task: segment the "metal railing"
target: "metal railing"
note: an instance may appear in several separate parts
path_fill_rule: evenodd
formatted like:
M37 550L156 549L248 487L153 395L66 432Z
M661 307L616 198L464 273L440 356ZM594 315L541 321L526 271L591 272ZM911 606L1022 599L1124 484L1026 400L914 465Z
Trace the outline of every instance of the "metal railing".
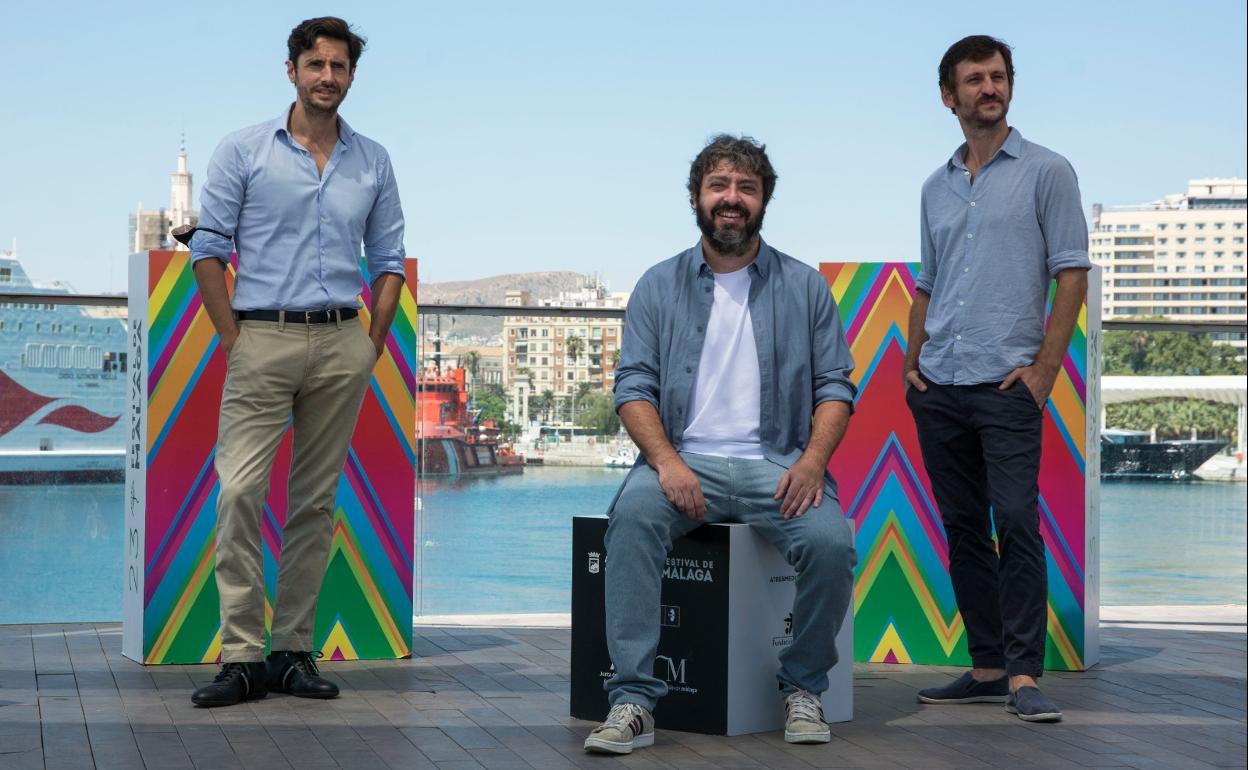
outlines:
M442 315L460 315L494 317L509 316L552 317L574 317L620 319L626 317L624 308L604 308L533 305L517 306L506 305L418 303L418 314L423 316ZM1174 331L1194 333L1243 333L1248 331L1248 325L1243 321L1168 320L1122 318L1101 320L1101 328L1105 331ZM0 292L0 302L113 307L125 307L128 301L127 295L99 294L55 294Z

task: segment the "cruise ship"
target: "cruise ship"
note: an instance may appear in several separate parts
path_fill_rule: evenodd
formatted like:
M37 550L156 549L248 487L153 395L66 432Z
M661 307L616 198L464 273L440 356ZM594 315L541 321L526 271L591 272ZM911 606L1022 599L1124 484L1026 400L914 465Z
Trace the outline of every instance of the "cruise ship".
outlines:
M127 333L124 307L112 308L13 300L4 293L35 295L70 294L70 288L62 283L38 284L32 282L13 251L0 251L0 484L78 481L120 481L124 475L124 464Z

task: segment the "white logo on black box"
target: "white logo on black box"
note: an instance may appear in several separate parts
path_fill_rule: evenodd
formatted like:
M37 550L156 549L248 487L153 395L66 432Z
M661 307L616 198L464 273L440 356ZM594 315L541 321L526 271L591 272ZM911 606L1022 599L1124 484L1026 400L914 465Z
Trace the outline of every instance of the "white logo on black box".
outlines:
M690 686L688 682L688 667L686 658L675 659L665 655L657 655L655 661L655 675L663 680L668 684L670 692L679 692L696 695L698 691L697 687Z
M596 552L588 552L588 572L591 574L598 574L600 571L600 553Z
M663 578L672 580L702 582L713 582L714 560L706 560L692 559L677 557L667 557L663 573Z
M674 605L661 605L661 625L667 627L680 627L681 623L681 607Z

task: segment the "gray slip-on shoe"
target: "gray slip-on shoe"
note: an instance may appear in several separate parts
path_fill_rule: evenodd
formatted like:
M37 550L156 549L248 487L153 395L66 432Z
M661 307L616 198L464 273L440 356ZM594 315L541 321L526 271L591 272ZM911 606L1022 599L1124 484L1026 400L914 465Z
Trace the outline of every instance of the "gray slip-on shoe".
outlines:
M918 702L929 704L961 704L986 702L991 703L1005 703L1009 695L1008 677L1004 676L996 680L981 682L975 680L970 672L966 672L956 680L944 686L924 689L918 692Z
M1062 714L1058 706L1049 699L1036 687L1027 686L1020 688L1009 696L1005 706L1006 711L1017 715L1020 719L1030 722L1057 722L1062 720Z

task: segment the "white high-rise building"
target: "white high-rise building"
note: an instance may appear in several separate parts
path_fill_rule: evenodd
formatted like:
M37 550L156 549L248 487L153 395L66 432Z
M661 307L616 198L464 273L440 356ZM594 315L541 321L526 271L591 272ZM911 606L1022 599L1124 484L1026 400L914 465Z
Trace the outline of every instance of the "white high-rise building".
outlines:
M570 402L582 383L590 383L595 390L612 390L623 329L623 318L596 318L570 315L566 316L504 316L502 376L503 384L512 391L513 401L525 400L516 395L518 386L527 393L538 394L549 389L560 403ZM562 292L557 298L541 299L536 304L545 307L574 308L608 308L623 309L627 306L628 293L611 293L600 283L576 291ZM505 293L505 305L517 307L531 305L529 292L512 290Z
M1202 320L1247 323L1246 295L1248 268L1245 243L1248 208L1248 181L1237 178L1191 179L1186 193L1170 195L1146 205L1104 207L1095 203L1089 247L1092 260L1102 267L1103 318L1160 317L1172 320ZM1245 350L1245 332L1216 332L1214 338Z
M192 175L188 170L184 136L176 162L176 171L171 174L170 203L168 208L155 211L145 211L140 203L136 212L129 216L129 242L131 253L158 249L186 250L184 246L173 239L171 233L173 228L186 224L195 225L198 220L198 211L192 207Z

